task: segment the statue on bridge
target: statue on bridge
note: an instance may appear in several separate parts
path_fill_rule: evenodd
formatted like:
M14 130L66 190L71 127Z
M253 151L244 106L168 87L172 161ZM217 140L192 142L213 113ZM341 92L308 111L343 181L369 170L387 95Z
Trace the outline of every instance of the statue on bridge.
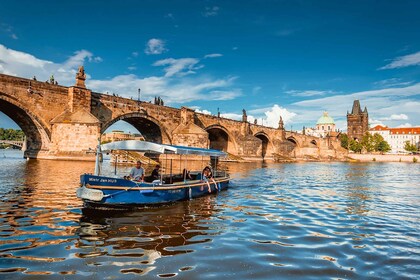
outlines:
M280 117L278 129L283 130L284 129L284 125L281 115Z
M243 112L242 119L243 122L247 122L247 117L246 110L244 109L241 111Z
M86 76L83 65L78 68L78 72L76 74L76 85L77 87L86 88L85 84Z

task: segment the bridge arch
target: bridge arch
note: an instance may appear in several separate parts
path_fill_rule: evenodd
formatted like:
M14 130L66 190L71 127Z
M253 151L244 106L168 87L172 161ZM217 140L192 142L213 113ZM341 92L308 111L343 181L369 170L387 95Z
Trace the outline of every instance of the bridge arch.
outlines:
M298 140L293 136L290 136L285 139L296 146L300 146L300 144Z
M2 112L15 122L22 130L26 137L26 147L25 156L33 157L37 155L40 151L48 151L51 143L51 132L49 127L44 121L18 101L17 98L11 97L1 92L0 93L0 111Z
M266 154L267 154L268 146L270 142L270 140L268 136L265 132L261 131L253 135L258 138L262 141L261 152L261 157L264 158L265 158Z
M236 149L236 144L233 137L230 134L226 128L218 124L214 124L216 125L211 125L204 129L209 133L210 148L213 149L221 150L230 153L235 153Z
M311 144L317 147L318 145L317 146L317 141L316 140L312 140L311 142L310 140L310 144Z
M161 123L154 118L142 112L135 112L121 115L104 124L101 129L101 135L112 125L117 122L121 120L127 122L133 126L142 134L146 141L149 141L157 143L170 144L172 143L171 139Z

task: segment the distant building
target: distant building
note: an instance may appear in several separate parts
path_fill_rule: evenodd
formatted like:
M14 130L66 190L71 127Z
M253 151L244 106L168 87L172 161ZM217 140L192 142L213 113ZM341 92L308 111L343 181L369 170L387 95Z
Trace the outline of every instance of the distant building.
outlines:
M123 131L118 130L114 130L110 133L104 133L102 137L102 142L111 142L129 140L138 140L143 141L145 140L143 136L140 134L136 134L126 133Z
M363 111L364 112L362 112L359 100L354 100L354 101L351 113L347 112L347 134L350 140L351 139L358 140L360 141L365 133L368 132L369 128L368 117L368 112L366 106Z
M307 135L318 137L325 137L333 132L336 132L336 126L334 122L334 119L327 114L329 113L325 111L321 117L318 120L315 128L305 128L304 133Z
M385 126L378 125L373 128L369 130L369 133L373 135L373 134L377 133L381 135L388 143L391 147L391 152L394 153L406 152L404 148L405 142L408 141L412 144L415 144L419 149L420 145L420 127L396 128L389 128Z

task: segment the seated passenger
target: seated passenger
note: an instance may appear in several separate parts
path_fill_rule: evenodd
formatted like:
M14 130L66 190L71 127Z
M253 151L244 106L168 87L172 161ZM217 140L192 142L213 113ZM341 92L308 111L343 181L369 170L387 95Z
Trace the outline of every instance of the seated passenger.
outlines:
M137 161L136 164L136 166L131 169L129 176L126 177L126 179L143 182L144 180L144 170L141 166L141 162L139 161Z
M190 172L189 170L188 172L188 170L184 168L183 171L182 177L184 181L188 180L192 180L192 178Z
M216 189L218 189L217 183L215 181L212 174L211 170L209 166L207 166L203 169L202 176L202 180L206 182L208 187L208 191L210 194L211 190L211 189L209 181L210 179L214 184Z
M151 174L151 175L146 177L146 182L152 182L156 180L159 180L160 178L159 172L160 166L161 165L156 165Z
M151 177L152 181L159 179L159 173L160 165L156 165L151 174Z

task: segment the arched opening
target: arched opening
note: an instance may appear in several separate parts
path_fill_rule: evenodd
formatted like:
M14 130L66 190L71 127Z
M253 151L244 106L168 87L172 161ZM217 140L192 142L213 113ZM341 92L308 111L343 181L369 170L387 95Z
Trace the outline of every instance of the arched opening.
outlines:
M210 148L227 152L228 150L229 137L227 133L227 132L220 128L212 127L214 128L207 129L206 131L208 132L209 136L210 144Z
M25 149L25 157L29 157L33 158L37 157L38 153L43 150L47 151L49 147L50 143L50 137L49 132L34 115L32 115L26 110L18 106L16 101L10 100L6 99L0 99L0 111L14 122L23 132L25 136L24 151ZM0 116L4 118L5 120L5 116Z
M317 146L317 142L314 140L313 139L310 143L315 146Z
M132 113L125 115L121 116L104 125L101 131L102 134L111 132L113 130L117 130L122 131L126 133L131 132L136 138L140 135L145 139L143 140L158 143L162 143L169 144L171 143L170 139L157 122L149 117L138 113Z
M264 158L265 158L267 151L267 149L269 141L268 137L264 134L263 133L260 133L255 135L255 137L259 138L262 142L261 147L261 157Z
M289 154L293 152L293 151L296 147L298 145L296 139L292 137L290 137L286 139L288 141L285 141L286 147L286 152L290 153Z

